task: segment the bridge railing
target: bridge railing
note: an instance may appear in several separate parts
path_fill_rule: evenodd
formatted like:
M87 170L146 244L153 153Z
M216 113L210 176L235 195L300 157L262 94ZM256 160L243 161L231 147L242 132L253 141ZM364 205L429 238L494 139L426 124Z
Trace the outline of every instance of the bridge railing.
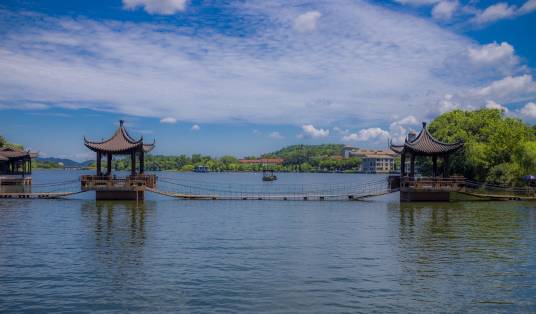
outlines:
M213 182L191 181L185 182L176 178L159 177L159 191L178 196L191 197L230 197L246 199L255 198L300 199L348 199L357 198L365 196L384 194L391 191L390 187L386 178L366 182L344 183L319 183L297 184L268 184L264 183L256 184Z
M478 182L470 180L465 180L464 185L464 191L469 192L481 194L486 194L494 196L509 196L532 197L536 197L536 188L528 186L522 187L511 186L494 184L482 182Z

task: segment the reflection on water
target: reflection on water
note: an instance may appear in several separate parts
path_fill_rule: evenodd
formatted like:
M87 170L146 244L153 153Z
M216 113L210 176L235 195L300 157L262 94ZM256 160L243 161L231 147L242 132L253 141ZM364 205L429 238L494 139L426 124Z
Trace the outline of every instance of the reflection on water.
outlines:
M27 193L32 191L31 185L0 185L0 193Z
M402 269L400 283L415 294L426 293L429 298L435 299L452 309L460 310L497 308L503 310L521 308L534 309L534 301L527 296L536 294L535 284L536 280L534 273L536 266L534 257L535 246L529 242L535 240L534 227L534 209L531 204L510 202L499 203L491 202L487 203L398 204L400 227L398 231L399 247L399 257ZM468 298L469 303L450 304L450 300L458 299ZM520 307L503 307L507 305L515 305Z
M95 259L97 263L103 263L108 268L117 268L124 277L125 264L141 264L143 259L145 236L145 221L146 211L150 212L156 203L149 201L144 203L107 201L100 201L98 202L88 201L81 204L81 213L82 223L87 224L88 229L93 229L94 233L88 234L88 243L94 243L95 251Z
M369 202L328 202L182 201L154 196L143 203L129 202L96 202L92 200L0 200L0 312L103 311L119 312L158 311L213 312L217 310L231 312L400 312L474 311L483 312L536 312L536 210L532 203L512 202L436 203L399 204L396 194L377 198Z

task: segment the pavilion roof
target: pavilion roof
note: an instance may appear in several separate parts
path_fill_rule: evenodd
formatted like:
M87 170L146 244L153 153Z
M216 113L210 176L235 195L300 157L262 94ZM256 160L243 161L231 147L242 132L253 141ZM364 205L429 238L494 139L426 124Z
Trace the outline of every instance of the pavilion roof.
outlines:
M27 157L28 158L33 158L37 157L37 153L32 153L34 152L27 151L20 149L8 147L2 147L4 148L0 148L0 161L6 161L10 159L23 158Z
M464 143L460 141L453 143L445 143L438 140L433 137L429 132L426 126L426 122L423 122L423 127L421 131L415 138L411 138L407 137L403 145L395 145L391 143L390 146L391 150L397 153L401 153L405 151L409 151L417 154L428 155L433 155L446 154L454 152L459 149L463 147Z
M99 142L97 141L93 141L87 140L84 136L84 142L85 146L92 150L96 152L107 153L129 153L133 151L137 151L141 149L145 152L149 152L153 149L155 145L154 141L150 144L143 144L143 137L137 140L130 136L124 126L124 121L121 119L119 128L116 131L111 138Z

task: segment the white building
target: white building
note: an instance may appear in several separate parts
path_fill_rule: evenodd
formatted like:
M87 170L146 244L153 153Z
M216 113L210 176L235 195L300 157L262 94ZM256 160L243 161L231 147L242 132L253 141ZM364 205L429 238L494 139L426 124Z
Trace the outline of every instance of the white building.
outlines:
M395 158L397 154L390 150L381 150L361 149L348 146L343 149L343 158L357 157L361 159L362 163L359 169L360 172L369 173L389 173L395 171Z

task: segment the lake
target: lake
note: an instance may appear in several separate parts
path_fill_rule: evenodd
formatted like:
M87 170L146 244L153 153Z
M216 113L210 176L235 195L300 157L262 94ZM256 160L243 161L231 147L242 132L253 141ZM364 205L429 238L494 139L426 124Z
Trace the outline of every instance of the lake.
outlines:
M356 312L536 312L536 203L516 202L398 203L398 193L372 198L366 201L186 201L148 194L145 202L95 202L90 192L61 200L26 200L0 199L0 312L162 312L179 311L191 313L222 312L309 313ZM383 176L352 174L278 174L277 185L345 184L379 179ZM158 175L191 182L262 184L259 173L158 173ZM75 179L83 172L56 171L35 171L34 184Z

